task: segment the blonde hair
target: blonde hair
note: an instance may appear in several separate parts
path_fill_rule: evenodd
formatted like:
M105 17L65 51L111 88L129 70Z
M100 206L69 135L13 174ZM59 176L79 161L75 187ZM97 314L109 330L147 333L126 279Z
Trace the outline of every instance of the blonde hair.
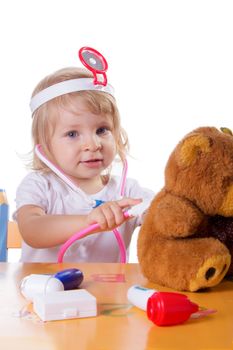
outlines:
M32 130L33 150L37 144L41 145L47 157L51 160L53 160L48 146L50 137L49 133L51 121L52 110L61 106L67 108L67 106L72 107L72 103L76 96L81 96L92 113L97 114L109 115L112 117L113 127L113 135L115 139L117 151L117 154L122 162L125 160L129 147L127 134L121 126L120 117L115 98L111 95L107 93L96 91L81 91L77 92L66 94L53 99L40 106L33 114ZM93 77L91 73L85 69L69 67L61 69L46 77L37 85L32 94L32 97L42 90L57 83L67 80L81 78L88 78ZM33 158L30 167L35 170L49 171L48 167L40 160L33 151Z

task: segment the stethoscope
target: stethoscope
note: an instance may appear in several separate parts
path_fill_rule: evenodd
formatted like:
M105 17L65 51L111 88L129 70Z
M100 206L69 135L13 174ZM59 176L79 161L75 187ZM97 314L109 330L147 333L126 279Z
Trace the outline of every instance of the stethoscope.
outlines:
M41 145L36 145L35 152L39 159L45 164L61 179L73 190L80 195L85 202L90 206L94 208L103 203L103 201L97 199L95 200L89 198L85 193L85 192L78 188L64 172L47 158L44 153ZM96 223L91 225L84 229L73 234L61 247L58 254L58 261L59 263L63 262L63 258L65 253L68 249L75 241L84 237L88 234L100 228L99 224ZM120 254L120 263L126 263L126 250L124 242L119 231L115 228L113 231L119 246ZM125 188L128 166L127 162L125 159L123 167L121 178L120 193L120 197L119 199L123 197L125 193ZM131 211L125 211L124 213L125 219L133 215L129 212Z

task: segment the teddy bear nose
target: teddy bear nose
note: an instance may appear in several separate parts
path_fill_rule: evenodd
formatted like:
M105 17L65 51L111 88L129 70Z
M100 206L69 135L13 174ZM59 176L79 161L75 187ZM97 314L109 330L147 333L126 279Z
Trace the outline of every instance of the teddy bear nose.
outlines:
M216 269L212 267L210 268L206 271L205 276L206 280L208 280L212 277L213 277L216 271Z
M215 275L216 271L217 270L213 267L211 267L206 271L205 276L205 278L207 281ZM225 263L224 265L220 274L221 274L226 270L227 266Z
M218 255L219 256L214 256L206 260L200 267L196 276L192 281L191 279L188 290L192 291L196 291L202 289L211 287L219 283L223 278L226 274L230 265L231 261L231 257L229 253L227 253L229 254L224 256ZM216 245L223 245L218 241L216 240ZM226 247L221 247L224 248Z

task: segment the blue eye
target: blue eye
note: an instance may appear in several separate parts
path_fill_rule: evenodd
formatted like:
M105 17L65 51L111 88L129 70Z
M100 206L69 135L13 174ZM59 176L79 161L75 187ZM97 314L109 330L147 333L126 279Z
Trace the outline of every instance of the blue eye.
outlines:
M99 134L104 134L108 132L110 130L106 127L101 127L97 129L96 133Z
M68 137L73 138L77 137L78 136L78 132L76 131L69 131L67 134Z

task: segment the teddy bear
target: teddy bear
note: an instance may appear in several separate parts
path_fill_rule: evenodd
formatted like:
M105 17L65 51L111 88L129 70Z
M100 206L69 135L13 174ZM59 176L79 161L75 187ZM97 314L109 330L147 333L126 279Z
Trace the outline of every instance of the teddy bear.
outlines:
M193 292L219 284L226 275L233 275L233 264L231 260L233 253L233 136L230 130L226 128L218 129L214 127L200 127L187 134L176 146L168 159L165 169L165 183L160 192L156 194L149 207L139 232L137 247L138 259L143 275L151 282L180 291L189 291Z

